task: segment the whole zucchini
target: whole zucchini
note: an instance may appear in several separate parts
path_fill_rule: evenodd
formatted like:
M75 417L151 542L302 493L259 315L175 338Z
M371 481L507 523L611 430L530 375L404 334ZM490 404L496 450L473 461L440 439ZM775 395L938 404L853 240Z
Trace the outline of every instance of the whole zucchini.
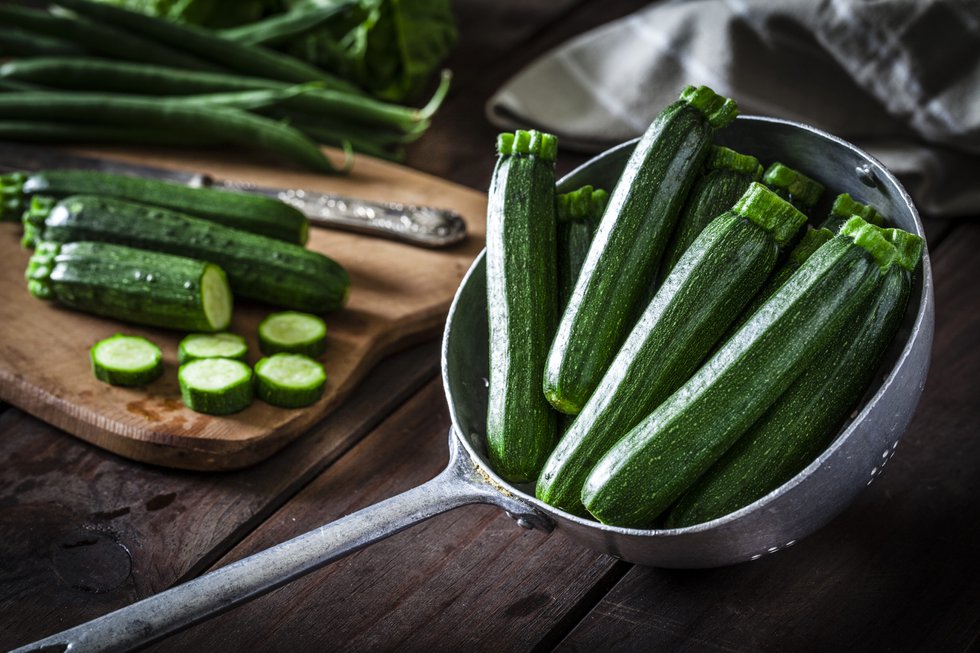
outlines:
M768 167L763 175L763 182L781 196L802 211L807 214L817 203L825 190L823 185L799 171L788 167L781 163L775 162Z
M41 242L31 257L26 274L30 294L42 299L55 299L63 305L85 312L119 319L135 323L188 331L219 331L227 328L232 315L232 296L225 274L219 266L203 261L100 242L51 243Z
M570 298L583 264L600 218L608 200L608 194L603 189L595 189L589 184L578 189L557 196L558 249L557 258L559 301L559 314L563 312Z
M611 195L552 345L544 375L544 391L550 403L562 413L577 414L595 389L633 324L641 305L656 277L660 259L688 191L699 173L710 150L713 133L735 117L738 109L733 101L717 95L706 87L687 87L678 100L660 113L637 144Z
M238 229L301 245L306 243L308 236L308 221L303 213L279 200L255 194L222 191L208 188L198 188L158 180L86 170L45 170L33 172L0 175L0 219L18 219L32 196L41 195L59 198L80 194L112 197L170 209Z
M489 339L489 390L487 414L487 447L494 469L509 482L533 481L554 444L557 434L557 419L541 392L541 379L549 344L556 325L558 303L556 257L556 230L554 165L557 141L554 136L537 132L518 131L513 134L502 134L498 140L499 157L492 178L488 200L486 256Z
M707 162L705 174L696 181L686 200L664 258L662 277L666 277L686 250L709 223L723 213L730 210L752 183L760 179L763 169L757 158L720 146L712 146Z
M865 304L896 257L895 249L876 228L858 219L859 224L824 244L761 309L698 370L691 378L612 447L589 474L582 491L583 504L599 521L620 526L647 527L707 470L769 408L848 320Z
M780 247L807 220L799 211L760 184L753 183L734 207L711 222L696 238L654 296L590 398L549 457L539 477L536 489L537 498L572 513L584 513L580 497L584 481L601 456L690 377L723 333L765 281L776 263Z
M683 527L712 520L734 511L764 496L794 476L826 448L868 386L883 354L893 339L904 316L910 295L912 274L921 256L922 239L900 231L897 262L889 268L874 296L815 357L812 363L751 429L681 497L668 514L665 525L670 528Z
M35 197L29 210L24 214L25 234L36 233L38 239L57 242L92 241L109 242L209 261L220 265L226 272L233 291L238 295L278 306L316 313L324 313L342 307L349 290L349 278L344 268L328 257L296 245L239 230L165 209L104 197L78 195L69 197L55 203L49 198Z

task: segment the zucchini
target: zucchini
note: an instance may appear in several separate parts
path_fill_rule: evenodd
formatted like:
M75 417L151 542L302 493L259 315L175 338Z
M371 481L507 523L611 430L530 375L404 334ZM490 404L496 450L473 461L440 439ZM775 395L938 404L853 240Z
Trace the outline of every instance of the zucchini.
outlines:
M259 325L258 330L260 349L267 357L277 353L286 353L303 354L310 357L317 357L323 354L326 348L326 326L323 320L313 315L292 311L269 314Z
M158 180L86 170L45 170L27 173L12 173L0 175L0 220L19 218L31 197L38 195L60 198L78 194L106 196L169 209L238 229L301 245L307 243L309 226L306 216L294 207L273 198L255 194L223 191L209 188L198 188Z
M847 193L837 195L829 215L820 226L833 232L838 231L853 215L857 215L869 223L880 227L885 225L885 219L872 205L866 205L856 201Z
M608 200L608 193L601 189L595 189L589 184L578 189L557 196L558 246L557 260L559 301L559 313L563 312L570 298L590 245L598 222Z
M226 332L221 333L197 333L191 334L182 339L178 347L178 363L183 364L195 360L210 358L228 358L244 361L248 351L247 343L243 337L237 334Z
M788 167L776 161L768 167L763 175L763 182L783 198L790 202L804 213L808 213L817 203L825 190L823 185L799 171Z
M251 368L241 361L223 358L207 358L197 360L181 365L178 371L178 378L182 399L187 407L197 412L213 415L225 415L241 411L253 402L253 374Z
M686 200L664 258L662 277L666 278L686 250L709 223L724 212L729 211L748 189L751 183L761 179L763 168L756 157L739 153L723 146L712 146L707 162L705 174L696 181Z
M343 305L349 291L349 278L344 268L330 258L296 245L235 229L168 210L106 197L88 196L70 196L50 206L43 200L32 201L31 209L24 214L25 234L34 229L45 241L69 242L82 240L108 242L211 261L221 266L226 272L233 291L238 295L288 308L319 313L335 310Z
M313 404L322 397L327 379L323 365L310 357L301 354L279 353L258 361L255 366L256 384L256 392L259 398L272 405L287 408L299 408Z
M218 265L198 260L100 242L79 242L66 244L41 242L31 257L26 274L30 294L42 299L55 299L61 304L81 311L135 323L189 331L219 331L227 328L232 315L232 295L224 272Z
M624 435L688 379L717 341L766 280L776 263L780 248L807 220L799 211L759 183L753 183L732 209L716 218L701 232L663 283L620 349L599 385L546 462L536 486L536 497L567 512L584 513L580 497L583 483L598 459Z
M535 478L557 438L557 419L540 390L545 360L557 320L558 309L555 181L554 170L557 142L555 136L534 131L519 131L500 135L497 144L498 156L488 196L486 260L489 337L489 385L486 435L487 447L494 470L510 482L526 482Z
M162 352L159 347L146 338L121 334L116 335L98 342L90 349L90 358L94 375L98 379L111 385L131 387L147 385L163 374Z
M582 493L583 504L600 522L628 527L647 527L687 489L766 411L852 316L865 305L896 256L896 250L875 227L857 218L853 226L822 246L773 297L682 386L621 439L599 461L586 480Z
M611 195L551 347L544 375L544 391L549 402L560 412L576 415L593 392L634 323L637 313L655 280L660 259L686 196L709 153L713 132L735 118L738 109L733 101L717 95L706 87L686 87L678 101L665 108L654 120L635 148Z
M825 228L815 229L808 227L803 236L782 262L765 284L743 311L740 319L736 321L729 333L730 336L749 319L822 245L834 237L834 233Z
M757 500L792 478L827 447L867 388L881 359L903 319L911 290L911 278L922 252L922 239L906 232L900 232L897 263L889 268L876 293L834 339L826 343L813 362L751 429L681 497L668 514L665 524L668 528L684 527L718 518Z

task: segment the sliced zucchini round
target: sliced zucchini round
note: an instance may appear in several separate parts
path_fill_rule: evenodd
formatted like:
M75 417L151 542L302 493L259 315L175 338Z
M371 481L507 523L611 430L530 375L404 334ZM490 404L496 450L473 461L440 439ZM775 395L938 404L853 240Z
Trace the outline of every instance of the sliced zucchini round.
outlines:
M279 353L258 361L255 366L256 390L259 398L268 403L279 407L296 408L307 406L318 401L323 394L326 383L326 375L323 365L310 357L301 354Z
M181 365L194 360L212 358L226 358L240 360L244 360L247 354L248 348L245 339L237 334L225 332L212 334L198 333L188 335L179 343L178 354L178 361Z
M185 404L194 411L214 415L223 415L238 412L251 404L253 397L252 370L244 362L223 358L207 358L189 362L179 367L178 376L182 398Z
M271 313L259 324L258 331L261 352L268 356L278 353L292 353L315 357L322 355L326 347L326 325L320 317L311 314L293 311Z
M163 372L162 355L160 348L144 337L117 334L109 338L97 342L89 351L95 377L103 382L119 386L140 386L148 384L160 376Z

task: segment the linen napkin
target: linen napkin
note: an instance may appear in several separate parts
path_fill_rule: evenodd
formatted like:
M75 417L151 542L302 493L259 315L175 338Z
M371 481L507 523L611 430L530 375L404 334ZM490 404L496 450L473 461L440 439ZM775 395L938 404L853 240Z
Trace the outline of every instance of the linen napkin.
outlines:
M771 115L812 124L849 140L870 152L901 178L922 212L934 216L980 215L980 3L976 0L692 0L663 2L579 36L542 56L507 82L487 103L488 118L504 129L536 127L557 134L563 147L596 152L642 133L662 107L675 100L683 86L704 84L738 101L741 113Z

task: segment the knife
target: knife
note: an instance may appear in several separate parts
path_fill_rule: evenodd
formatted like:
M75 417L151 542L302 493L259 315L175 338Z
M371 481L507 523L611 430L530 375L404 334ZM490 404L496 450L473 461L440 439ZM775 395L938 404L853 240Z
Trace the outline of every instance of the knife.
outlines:
M313 191L264 187L246 183L215 179L208 175L139 165L70 154L51 148L3 144L0 148L0 168L11 170L26 170L48 168L86 169L156 179L185 185L259 194L275 198L293 206L305 214L312 225L361 233L430 248L444 247L462 241L466 235L466 226L460 215L452 210L392 202L378 202Z

